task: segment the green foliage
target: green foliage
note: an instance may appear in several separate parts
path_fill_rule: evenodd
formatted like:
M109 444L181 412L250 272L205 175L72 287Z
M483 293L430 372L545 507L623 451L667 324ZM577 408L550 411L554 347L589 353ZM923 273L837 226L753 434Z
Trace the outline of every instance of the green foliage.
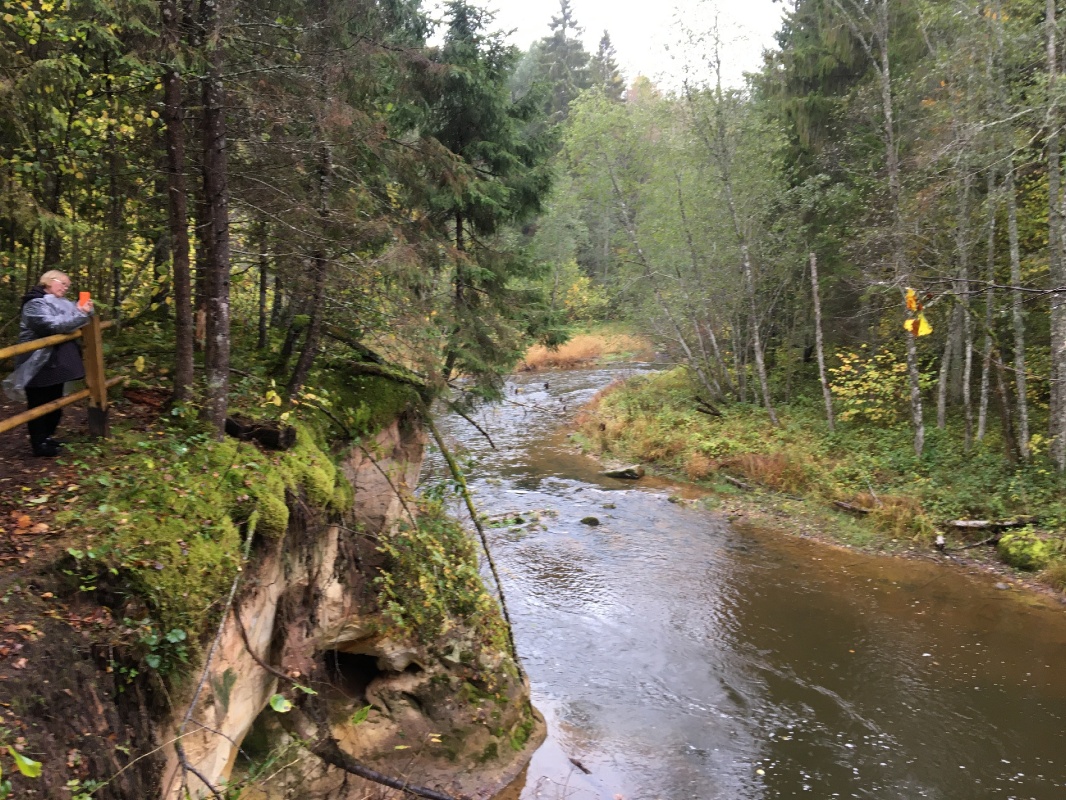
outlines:
M461 625L474 630L484 643L500 650L506 650L506 635L498 608L486 591L479 573L477 551L472 539L457 521L447 516L440 502L424 499L417 506L416 527L408 520L400 522L393 531L382 538L379 549L388 559L378 582L381 606L397 625L425 642L434 640Z
M270 707L277 713L288 713L293 707L291 702L281 694L275 694L270 697L269 703Z
M843 409L837 417L841 422L862 421L878 424L890 424L899 421L906 410L910 390L905 359L893 349L882 347L870 356L863 344L859 351L839 350L836 355L840 365L829 368L830 383L834 398ZM919 383L924 392L935 384L934 376L922 373Z
M1004 534L1000 539L997 548L1002 559L1007 563L1019 569L1030 571L1038 571L1049 565L1055 553L1053 546L1046 539L1038 535L1034 530L1023 529Z
M452 306L438 320L446 337L444 379L461 373L475 377L489 394L500 373L510 370L520 357L524 338L544 326L543 300L533 289L519 287L519 281L530 276L531 264L521 251L499 236L506 225L523 223L540 210L553 176L547 162L555 136L543 126L535 91L514 99L508 82L517 65L519 52L505 42L502 31L491 31L492 14L459 0L448 2L446 38L435 58L444 68L425 126L431 135L457 157L443 189L432 198L441 233L451 239L450 275Z
M40 777L41 774L42 764L27 757L15 750L13 746L7 745L7 751L13 760L18 771L26 777L35 778Z

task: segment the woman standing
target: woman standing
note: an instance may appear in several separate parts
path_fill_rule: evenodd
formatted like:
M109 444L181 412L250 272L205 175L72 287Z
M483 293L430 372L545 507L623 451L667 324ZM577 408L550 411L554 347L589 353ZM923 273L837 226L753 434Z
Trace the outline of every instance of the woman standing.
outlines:
M57 270L52 270L42 274L38 285L23 296L19 339L20 343L58 334L69 333L87 324L94 310L91 299L80 305L64 298L72 283L66 274ZM25 384L27 407L32 409L63 397L64 383L85 378L85 371L78 344L72 340L46 349L51 351ZM58 409L27 423L34 456L51 457L58 455L60 442L52 438L61 419L63 409ZM28 362L35 352L20 358L19 363Z

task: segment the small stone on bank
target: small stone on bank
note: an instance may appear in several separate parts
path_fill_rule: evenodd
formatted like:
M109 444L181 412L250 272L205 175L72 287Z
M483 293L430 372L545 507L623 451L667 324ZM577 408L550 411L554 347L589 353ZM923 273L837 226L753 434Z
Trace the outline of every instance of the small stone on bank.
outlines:
M628 480L635 480L644 476L645 472L643 466L637 464L633 465L604 471L601 473L603 476Z

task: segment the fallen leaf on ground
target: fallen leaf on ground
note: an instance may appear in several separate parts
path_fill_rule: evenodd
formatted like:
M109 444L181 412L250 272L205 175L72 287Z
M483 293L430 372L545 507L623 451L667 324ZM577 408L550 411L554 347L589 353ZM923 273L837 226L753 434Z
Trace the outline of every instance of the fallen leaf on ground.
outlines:
M21 657L12 663L12 667L19 670L23 669L27 666L28 662L27 658Z
M16 522L17 528L22 529L28 528L32 523L31 518L27 515L23 514L23 515L17 517Z
M48 532L49 528L48 524L44 523L39 523L34 525L31 531L33 533L43 533Z

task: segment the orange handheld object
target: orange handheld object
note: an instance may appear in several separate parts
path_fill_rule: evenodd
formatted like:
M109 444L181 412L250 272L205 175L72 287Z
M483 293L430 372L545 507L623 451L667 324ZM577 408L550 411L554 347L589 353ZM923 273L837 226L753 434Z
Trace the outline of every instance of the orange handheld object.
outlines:
M83 291L79 293L78 305L85 305L91 301L91 293L87 291Z

